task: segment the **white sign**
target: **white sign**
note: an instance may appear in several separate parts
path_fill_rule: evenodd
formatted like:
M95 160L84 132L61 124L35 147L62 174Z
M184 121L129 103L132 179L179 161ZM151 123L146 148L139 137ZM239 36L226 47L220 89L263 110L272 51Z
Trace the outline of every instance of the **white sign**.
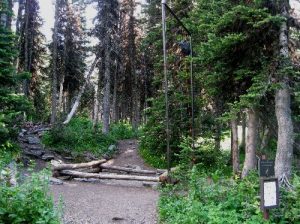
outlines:
M264 202L264 206L267 207L273 206L277 206L277 188L276 181L272 181L268 182L264 182L263 184L264 198L263 197Z

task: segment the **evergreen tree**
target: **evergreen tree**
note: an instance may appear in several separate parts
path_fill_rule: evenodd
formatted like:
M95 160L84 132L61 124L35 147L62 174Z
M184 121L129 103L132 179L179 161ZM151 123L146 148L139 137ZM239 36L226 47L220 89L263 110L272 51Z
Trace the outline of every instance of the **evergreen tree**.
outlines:
M118 51L117 46L118 46L114 41L116 36L118 32L119 16L119 4L117 0L97 0L97 8L98 12L95 21L95 27L92 33L99 41L96 51L102 56L102 69L98 70L104 72L103 83L103 114L102 119L103 125L102 132L107 135L109 131L110 115L110 105L111 87L112 69L114 61L112 56Z
M43 67L45 59L46 52L46 48L44 47L45 37L41 32L40 29L43 23L42 19L39 14L39 5L38 1L34 0L25 0L25 12L23 16L22 11L22 3L20 0L19 4L20 10L18 18L19 25L17 25L17 34L20 34L19 41L19 50L20 50L18 58L18 71L27 72L30 78L24 80L23 87L23 92L28 98L32 100L36 111L36 115L43 114L45 110L46 105L45 98L46 97L42 85L47 80L43 76Z
M8 1L2 1L0 4L0 18L1 16L0 31L1 35L0 36L0 59L1 57L0 64L0 147L1 149L9 147L9 141L15 137L18 122L22 116L22 112L28 109L29 104L22 96L14 92L18 79L20 80L21 77L16 75L15 68L14 70L13 62L17 54L15 42L16 42L16 38L10 30L9 23L7 23L8 16L11 16L12 12L8 5Z

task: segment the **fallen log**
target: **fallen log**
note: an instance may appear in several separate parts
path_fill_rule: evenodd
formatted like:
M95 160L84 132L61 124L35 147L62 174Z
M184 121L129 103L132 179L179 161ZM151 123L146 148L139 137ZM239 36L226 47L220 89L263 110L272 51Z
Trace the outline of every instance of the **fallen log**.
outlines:
M146 174L152 175L161 174L159 171L143 170L136 169L124 167L119 166L115 166L103 164L102 164L99 166L103 169L119 171L121 171L129 173Z
M77 169L76 171L88 173L97 173L101 172L101 168L100 167L96 167L94 168L85 168Z
M107 162L106 161L105 159L100 159L102 160L93 161L85 163L71 164L61 164L56 161L51 161L52 166L52 170L54 171L59 170L70 170L84 168L92 167L96 167L103 163Z
M75 177L84 178L90 178L107 179L126 180L146 181L153 182L159 182L159 177L140 176L127 175L111 174L107 174L101 173L97 174L93 173L85 173L72 170L61 170L60 172L61 174Z

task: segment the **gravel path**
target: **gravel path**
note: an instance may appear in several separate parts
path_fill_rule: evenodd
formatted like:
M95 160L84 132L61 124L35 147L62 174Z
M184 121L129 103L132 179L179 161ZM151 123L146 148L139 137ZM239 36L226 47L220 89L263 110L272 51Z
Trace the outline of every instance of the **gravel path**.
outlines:
M157 223L156 207L159 195L158 192L150 187L145 187L143 183L135 181L98 180L93 180L95 181L85 183L77 181L65 182L64 185L53 185L51 188L56 201L62 196L64 203L64 224L107 224L112 223L149 224L153 224ZM119 166L138 167L145 169L150 169L139 156L137 152L137 142L134 140L125 140L118 143L119 153L114 160L110 160L110 164Z

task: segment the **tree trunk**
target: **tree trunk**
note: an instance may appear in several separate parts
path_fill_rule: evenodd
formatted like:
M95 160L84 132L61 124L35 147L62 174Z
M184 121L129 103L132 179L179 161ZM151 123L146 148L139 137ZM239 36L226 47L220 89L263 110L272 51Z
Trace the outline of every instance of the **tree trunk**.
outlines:
M276 114L278 125L278 135L277 150L275 164L275 173L278 178L287 177L291 177L292 170L293 148L293 125L291 117L290 100L290 93L288 87L285 85L282 89L276 91L275 100L276 110Z
M157 182L159 182L159 177L143 176L126 175L112 174L107 174L101 173L97 174L93 173L85 173L76 171L68 170L63 170L59 173L66 175L81 178L90 178L107 179L126 180L146 181Z
M97 58L95 58L85 79L85 81L83 85L81 87L74 103L70 112L67 116L66 120L62 123L64 124L68 124L76 112L80 103L81 98L89 81L92 74L99 60L98 56L95 57Z
M242 175L243 178L248 175L249 171L256 168L256 151L258 140L258 132L257 134L258 126L258 120L257 111L254 109L248 109L248 127L247 140L245 154L245 159L243 168Z
M62 78L61 76L59 91L59 98L58 105L58 109L61 113L63 110L63 102L64 88L63 89L65 76L64 74L61 74Z
M118 67L118 63L116 66L116 72L114 74L114 87L113 94L112 111L112 120L115 124L117 121L117 94L118 84L117 75L119 70Z
M58 38L58 23L59 7L58 0L56 0L55 9L55 21L54 25L53 44L53 56L52 58L53 62L52 71L52 88L51 107L51 124L53 124L56 122L57 104L57 58Z
M103 116L102 120L103 124L102 131L103 134L107 134L109 133L109 129L110 111L110 90L111 86L110 83L110 68L111 64L110 63L110 53L109 49L106 49L105 56L105 69L104 82L103 101Z
M106 162L108 160L104 159L100 159L102 160L93 161L85 163L71 164L63 164L59 163L56 161L55 160L51 161L52 169L53 170L60 170L73 169L77 169L93 167L97 167L101 165L101 164Z
M290 106L291 101L290 90L288 83L289 79L286 74L285 76L280 74L289 63L289 48L288 44L289 38L289 28L286 21L281 24L280 31L279 41L280 51L280 70L278 76L280 88L276 90L275 97L275 109L278 126L278 133L277 150L275 164L275 174L279 179L290 178L292 171L293 148L294 136L293 129L293 125ZM289 5L289 1L283 1L281 8L282 8L281 15L286 17L289 16L288 9Z
M98 94L99 96L98 91L99 93L98 79L95 87L94 99L93 112L93 128L95 128L96 127L98 122L99 106L99 99Z
M24 68L25 72L30 72L29 69L30 65L29 64L29 28L29 24L30 6L31 0L27 0L26 2L25 11L25 23L24 38L25 44L24 49L25 47L24 57L25 55L24 64ZM28 97L29 95L29 80L27 79L26 78L23 82L23 91L24 95Z
M17 17L16 24L16 34L19 35L20 35L21 28L22 26L23 16L23 12L25 7L24 0L19 0L19 4Z
M232 159L233 173L235 174L239 172L239 155L238 138L238 127L236 118L235 118L231 120L232 139L231 148L232 146L231 152L232 150Z
M158 171L154 170L155 171L149 170L134 169L130 168L117 166L113 166L104 164L101 164L100 166L102 169L118 171L130 173L144 174L151 175L162 174L163 172L156 170Z
M265 151L266 147L268 146L271 135L271 133L268 127L265 127L264 130L260 146L259 148L261 151Z
M242 133L241 146L242 150L246 150L246 125L247 127L246 122L246 120L247 118L245 113L242 113L241 120L242 118Z

